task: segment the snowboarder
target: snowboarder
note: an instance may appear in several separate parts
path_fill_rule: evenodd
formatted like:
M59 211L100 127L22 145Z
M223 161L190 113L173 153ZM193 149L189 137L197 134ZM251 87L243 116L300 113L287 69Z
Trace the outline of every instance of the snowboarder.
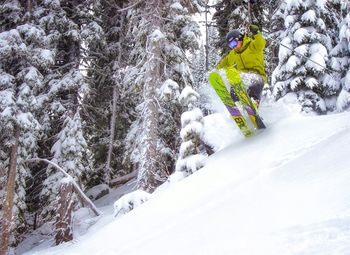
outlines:
M250 30L253 35L252 39L238 30L234 30L228 33L226 37L228 46L232 49L229 54L222 59L215 68L223 70L216 70L210 73L208 79L210 83L225 106L244 136L249 137L253 135L256 129L264 129L266 127L257 111L259 104L263 88L267 78L264 67L264 57L263 52L266 42L256 25L250 25ZM253 125L253 129L248 125L246 115Z
M260 101L262 92L264 85L267 81L267 77L264 66L264 56L263 52L266 42L259 30L258 26L253 24L248 27L253 36L252 38L236 29L233 30L227 34L226 38L228 45L232 50L222 59L216 67L218 69L233 67L237 69L240 74L241 78L247 89L249 96L255 101L254 104L258 105ZM231 89L230 94L236 102L237 98L233 90Z

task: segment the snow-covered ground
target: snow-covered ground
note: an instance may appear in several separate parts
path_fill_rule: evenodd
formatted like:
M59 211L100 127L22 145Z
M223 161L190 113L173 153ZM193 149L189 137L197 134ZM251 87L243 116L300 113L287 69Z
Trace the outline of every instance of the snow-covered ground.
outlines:
M44 243L40 246L29 251L25 254L100 255L122 254L127 255L230 255L234 254L245 255L339 255L350 254L350 112L323 116L303 116L297 113L292 104L280 103L262 103L261 114L269 128L252 138L245 139L225 114L215 114L206 118L206 128L208 140L220 151L210 156L205 167L182 181L171 184L152 195L151 199L134 210L118 218L113 218L113 194L98 200L97 205L105 213L96 223L82 233L76 230L74 241L55 247L49 247L50 243Z

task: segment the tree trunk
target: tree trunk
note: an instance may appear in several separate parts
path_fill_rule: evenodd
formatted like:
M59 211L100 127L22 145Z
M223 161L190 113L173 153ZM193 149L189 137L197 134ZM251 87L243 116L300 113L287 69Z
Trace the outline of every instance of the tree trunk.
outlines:
M157 80L157 76L150 79L148 83L145 84L144 100L146 105L145 120L144 118L145 123L144 127L145 137L144 148L145 152L143 156L143 163L138 178L138 188L148 192L152 192L157 185L155 177L157 170L157 138L158 116L155 97ZM157 62L154 59L153 62ZM158 62L153 64L159 64Z
M144 152L142 156L142 162L138 177L137 187L149 193L153 191L161 182L158 180L159 170L157 146L158 136L158 122L159 120L157 102L157 90L160 86L161 81L163 77L162 73L163 69L162 59L161 44L164 38L152 38L150 35L157 30L161 30L161 22L158 16L161 11L161 7L162 3L157 1L146 2L148 11L151 15L146 16L150 25L149 34L147 41L147 50L148 54L147 58L148 62L145 65L145 73L144 77L145 81L144 88L144 94L143 94L145 106L143 114L144 114L144 125L143 125L145 137L144 146Z
M105 169L106 180L109 185L111 176L111 173L110 175L111 167L111 161L112 157L114 140L115 136L116 118L116 114L117 96L118 92L117 91L117 84L115 84L113 88L113 98L112 111L112 115L110 123L110 139L108 152L107 156L106 171Z
M209 28L208 19L208 11L209 13L208 6L208 0L206 0L205 5L205 37L206 39L205 52L206 57L205 66L206 69L205 70L207 73L209 70L209 37L208 26Z
M115 64L120 67L119 68L114 78L117 81L114 81L113 92L112 115L110 123L110 140L108 152L107 156L106 171L106 180L108 184L110 183L111 173L110 174L111 168L111 163L113 150L113 146L115 137L116 121L117 106L118 92L118 84L119 86L122 82L121 73L122 72L120 68L123 66L122 59L123 51L122 44L124 39L124 35L119 38L118 47L118 52L117 63L113 63ZM120 24L121 29L124 25L124 15L121 15ZM124 3L123 2L121 9L122 7L123 9Z
M56 221L56 235L55 239L56 241L56 245L59 245L60 243L67 242L73 240L72 225L72 218L73 200L72 202L73 187L72 183L68 178L68 182L62 182L60 193L60 197L59 204L58 213Z
M0 255L7 255L10 237L11 231L12 211L14 203L15 185L16 181L17 167L17 155L19 140L20 130L17 125L15 128L15 144L11 147L10 162L8 175L7 182L7 186L6 193L3 205L3 212L2 223L3 221L2 227L1 238Z

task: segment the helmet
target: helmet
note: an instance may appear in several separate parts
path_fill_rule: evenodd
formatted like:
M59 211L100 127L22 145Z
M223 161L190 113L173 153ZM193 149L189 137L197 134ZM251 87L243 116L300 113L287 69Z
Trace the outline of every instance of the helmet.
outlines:
M231 31L226 35L226 39L228 43L229 42L233 39L236 41L241 41L243 39L243 35L239 30L235 29Z

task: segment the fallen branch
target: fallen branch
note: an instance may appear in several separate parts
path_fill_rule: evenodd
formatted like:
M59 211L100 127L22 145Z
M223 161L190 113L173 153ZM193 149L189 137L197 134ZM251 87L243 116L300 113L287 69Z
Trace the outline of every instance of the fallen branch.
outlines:
M38 158L35 158L27 160L23 161L25 162L29 162L42 161L53 166L64 174L73 185L73 188L76 193L81 200L82 201L86 202L87 206L94 212L96 216L100 216L102 214L101 213L93 203L83 192L73 178L63 169L55 163L46 159Z

